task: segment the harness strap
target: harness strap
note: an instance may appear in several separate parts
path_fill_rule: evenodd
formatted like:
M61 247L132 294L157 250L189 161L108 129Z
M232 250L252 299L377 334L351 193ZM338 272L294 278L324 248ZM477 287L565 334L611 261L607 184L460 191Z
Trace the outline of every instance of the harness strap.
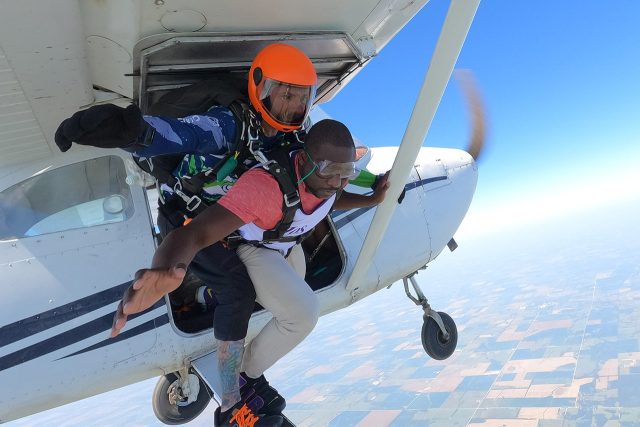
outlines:
M240 125L241 138L236 138L235 150L229 153L213 169L201 172L193 176L178 178L166 171L162 171L166 176L165 182L172 187L176 197L169 198L173 209L179 210L185 218L194 218L208 207L209 203L199 196L205 184L212 181L211 176L215 174L231 156L238 160L237 165L233 173L240 175L249 168L245 161L253 154L258 153L263 157L257 138L252 137L251 132L257 132L257 129L252 129L256 124L256 118L246 105L239 102L232 104L234 115L241 109L245 120L236 120ZM290 150L272 150L275 158L262 165L277 181L283 196L282 212L283 216L273 229L265 231L262 241L246 241L238 234L232 234L226 240L228 247L236 247L242 243L261 245L270 241L293 242L298 243L308 236L309 232L299 236L282 237L290 227L294 219L296 211L300 206L300 197L297 189L294 163L291 158L291 151L301 146L301 141L298 134L294 133L295 142L285 141L282 145L287 146ZM257 141L259 147L254 147L249 143Z
M296 186L290 174L289 168L285 168L275 161L270 161L265 167L277 181L282 192L283 196L283 203L282 207L283 213L283 217L273 229L265 231L263 240L281 240L293 221L296 211L300 205L300 197Z
M224 238L223 242L228 249L236 249L242 244L247 244L253 246L259 247L263 247L267 244L272 243L275 241L266 239L260 240L246 240L237 232L237 231ZM294 242L297 244L301 243L304 240L314 231L312 229L300 235L296 236L289 236L278 238L277 242L287 243L290 242Z

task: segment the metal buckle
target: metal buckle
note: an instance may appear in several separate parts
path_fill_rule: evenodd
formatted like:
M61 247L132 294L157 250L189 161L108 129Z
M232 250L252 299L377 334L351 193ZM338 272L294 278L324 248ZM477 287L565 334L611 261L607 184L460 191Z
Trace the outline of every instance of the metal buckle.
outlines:
M259 124L256 117L251 112L249 119L249 123L247 128L248 144L248 148L250 152L259 163L266 163L268 160L265 155L260 151L261 143L259 139Z
M259 131L257 126L253 126L253 124L250 124L247 130L247 131L249 142L258 141L259 139Z
M223 240L223 244L226 245L227 249L236 249L244 242L244 238L240 235L234 232L230 235L225 237Z
M186 202L186 209L190 212L192 212L199 207L202 201L198 196L194 195L187 201Z
M272 172L279 173L281 172L280 166L277 161L273 160L268 160L264 155L262 152L256 152L265 159L263 160L265 161L261 161L260 164L265 170L269 171L272 167L276 167L276 169Z
M251 151L252 154L257 161L261 164L264 169L268 169L269 164L270 164L275 161L271 160L271 161L267 159L267 158L262 151L258 150L253 150L255 151Z
M291 132L293 134L295 138L297 143L301 144L305 144L304 143L300 137L299 135L299 131L297 130L295 130Z
M192 212L200 206L202 200L199 196L195 195L189 197L181 190L182 186L178 181L174 187L174 191L185 203L187 211Z
M290 207L291 207L295 206L300 203L299 193L298 195L297 191L290 200L289 195L290 194L284 194L284 200L285 206Z

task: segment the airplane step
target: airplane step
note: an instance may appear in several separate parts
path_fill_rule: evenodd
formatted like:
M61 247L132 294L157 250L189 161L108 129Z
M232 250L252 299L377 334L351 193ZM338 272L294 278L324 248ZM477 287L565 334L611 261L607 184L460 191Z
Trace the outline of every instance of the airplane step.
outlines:
M217 367L217 359L216 352L214 351L198 358L192 361L192 365L200 377L209 387L215 394L217 398L220 398L222 388L221 379Z

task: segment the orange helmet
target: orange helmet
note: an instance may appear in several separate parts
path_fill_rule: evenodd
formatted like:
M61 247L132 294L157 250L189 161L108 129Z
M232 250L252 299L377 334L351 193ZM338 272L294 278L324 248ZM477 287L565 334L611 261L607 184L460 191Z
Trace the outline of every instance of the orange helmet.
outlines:
M251 103L257 112L266 123L279 131L288 132L295 130L301 127L315 99L317 76L313 65L310 60L301 50L286 44L271 44L260 51L253 61L249 73L248 92Z

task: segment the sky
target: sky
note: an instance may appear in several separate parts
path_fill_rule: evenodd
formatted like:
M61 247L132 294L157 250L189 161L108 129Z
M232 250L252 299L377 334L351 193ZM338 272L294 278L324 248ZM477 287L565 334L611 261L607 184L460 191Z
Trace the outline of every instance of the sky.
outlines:
M601 1L589 0L484 0L480 6L456 67L471 69L484 99L488 123L487 147L479 163L479 180L476 195L465 224L469 232L492 231L511 222L515 225L554 214L570 214L594 204L640 196L640 55L639 2L632 0ZM432 0L345 89L323 108L334 118L344 121L361 141L372 147L398 144L401 140L438 34L449 1ZM469 126L463 98L454 82L447 88L424 145L463 148L468 138Z
M488 128L487 146L480 159L478 188L465 225L492 230L506 222L520 223L551 215L575 212L593 205L640 195L640 54L640 30L637 25L640 14L640 2L626 0L607 2L570 0L514 1L486 0L481 2L456 67L472 70L483 99ZM437 35L447 11L448 1L432 0L324 109L334 118L344 121L361 141L370 146L399 145L403 135L437 39ZM452 80L446 90L424 144L428 146L465 148L470 128L463 98L458 86Z

